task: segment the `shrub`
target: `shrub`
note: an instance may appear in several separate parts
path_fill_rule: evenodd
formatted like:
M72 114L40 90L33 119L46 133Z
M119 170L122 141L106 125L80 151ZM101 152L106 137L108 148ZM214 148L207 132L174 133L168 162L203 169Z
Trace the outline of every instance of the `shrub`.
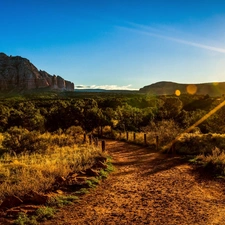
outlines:
M162 147L168 144L176 138L182 131L182 129L176 124L174 120L161 120L163 121L156 122L152 122L146 127L142 130L148 134L148 139L155 139L156 136L160 137L159 138L160 146Z
M53 208L49 207L45 206L47 207L42 207L36 210L37 218L38 221L42 221L53 218L56 210Z
M68 128L65 133L66 134L74 138L74 141L77 143L81 143L83 140L83 134L85 133L81 126L72 126Z
M208 170L209 168L211 172L212 171L216 174L225 175L225 153L224 151L219 149L220 148L215 147L212 151L212 153L206 156L203 154L200 155L196 157L196 159L201 161L205 166Z
M24 151L33 152L38 152L43 151L47 149L48 143L45 139L41 137L40 132L36 131L32 131L30 132L26 129L24 128L12 127L5 133L5 137L2 142L2 146L10 151L17 153L26 152Z
M212 153L212 149L216 148L225 149L225 135L217 134L199 134L189 133L185 133L180 136L180 138L176 140L176 142L174 146L174 150L178 153L183 154L195 155L202 154L206 155Z

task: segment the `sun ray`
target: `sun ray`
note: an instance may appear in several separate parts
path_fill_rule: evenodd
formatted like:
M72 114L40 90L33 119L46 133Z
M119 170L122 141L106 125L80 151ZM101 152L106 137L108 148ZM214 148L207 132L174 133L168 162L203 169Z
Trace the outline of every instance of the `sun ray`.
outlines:
M225 105L225 100L222 102L209 112L196 122L188 128L183 132L180 134L172 141L166 146L166 149L168 149L168 151L172 150L173 146L177 141L184 133L188 133L196 127L202 123L212 115L215 113Z

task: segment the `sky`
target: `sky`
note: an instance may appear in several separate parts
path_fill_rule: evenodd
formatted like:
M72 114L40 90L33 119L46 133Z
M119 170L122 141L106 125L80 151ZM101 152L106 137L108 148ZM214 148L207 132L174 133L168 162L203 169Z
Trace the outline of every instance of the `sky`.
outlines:
M76 88L135 89L161 81L170 81L180 83L190 83L225 82L225 0L219 0L85 0L0 0L0 19L1 23L0 42L0 51L8 55L19 56L29 59L39 70L44 70L50 74L58 75L74 83Z

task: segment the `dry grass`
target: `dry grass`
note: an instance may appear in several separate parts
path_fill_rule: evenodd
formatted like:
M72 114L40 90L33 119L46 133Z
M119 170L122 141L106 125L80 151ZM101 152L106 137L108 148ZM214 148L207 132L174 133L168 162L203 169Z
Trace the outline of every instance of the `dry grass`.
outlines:
M195 159L197 161L199 161L205 165L205 167L209 169L216 174L225 175L225 153L224 151L219 149L220 148L215 147L212 151L212 153L207 155L202 154L197 156Z
M156 148L157 141L159 149L168 144L175 139L178 134L182 132L182 130L176 125L174 121L170 120L166 121L167 120L164 120L157 123L153 123L143 129L143 132L139 132L135 134L135 140L134 137L134 133L129 131L128 140L127 139L127 134L126 132L120 133L116 133L115 138L118 140L125 140L129 142L139 144L145 144L154 148ZM146 143L145 143L145 139L144 136L146 133Z
M156 136L154 132L146 132L148 133L141 132L135 133L135 140L134 137L134 132L128 132L128 141L127 138L127 134L126 132L116 133L115 139L120 140L125 140L131 143L140 144L145 144L144 134L145 135L146 133L146 141L148 145L155 145L156 143Z
M174 151L181 154L197 155L202 154L206 155L207 154L211 154L214 148L225 149L225 135L223 134L203 134L187 133L183 133L176 142L174 146Z
M4 198L5 196L14 194L18 196L22 196L23 195L31 190L43 192L51 187L54 182L56 177L61 176L65 176L69 173L73 171L79 171L88 167L92 165L96 157L102 154L100 148L91 145L85 144L79 145L73 144L65 145L64 147L62 141L65 141L66 137L56 141L56 135L51 136L48 132L45 136L49 141L49 145L47 149L42 153L32 153L30 154L26 153L10 155L9 153L4 153L0 159L0 200ZM1 134L0 136L0 140L4 140ZM64 136L61 133L60 137Z

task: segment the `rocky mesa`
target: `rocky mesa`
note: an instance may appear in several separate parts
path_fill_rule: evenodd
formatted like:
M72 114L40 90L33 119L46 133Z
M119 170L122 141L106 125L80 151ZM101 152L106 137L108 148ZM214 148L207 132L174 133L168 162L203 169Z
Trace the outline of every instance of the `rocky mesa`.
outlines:
M44 88L48 88L49 90L70 91L74 91L74 83L63 79L62 77L55 75L51 75L44 71L37 69L28 59L17 56L8 56L4 53L0 53L0 91L19 91L39 89Z

